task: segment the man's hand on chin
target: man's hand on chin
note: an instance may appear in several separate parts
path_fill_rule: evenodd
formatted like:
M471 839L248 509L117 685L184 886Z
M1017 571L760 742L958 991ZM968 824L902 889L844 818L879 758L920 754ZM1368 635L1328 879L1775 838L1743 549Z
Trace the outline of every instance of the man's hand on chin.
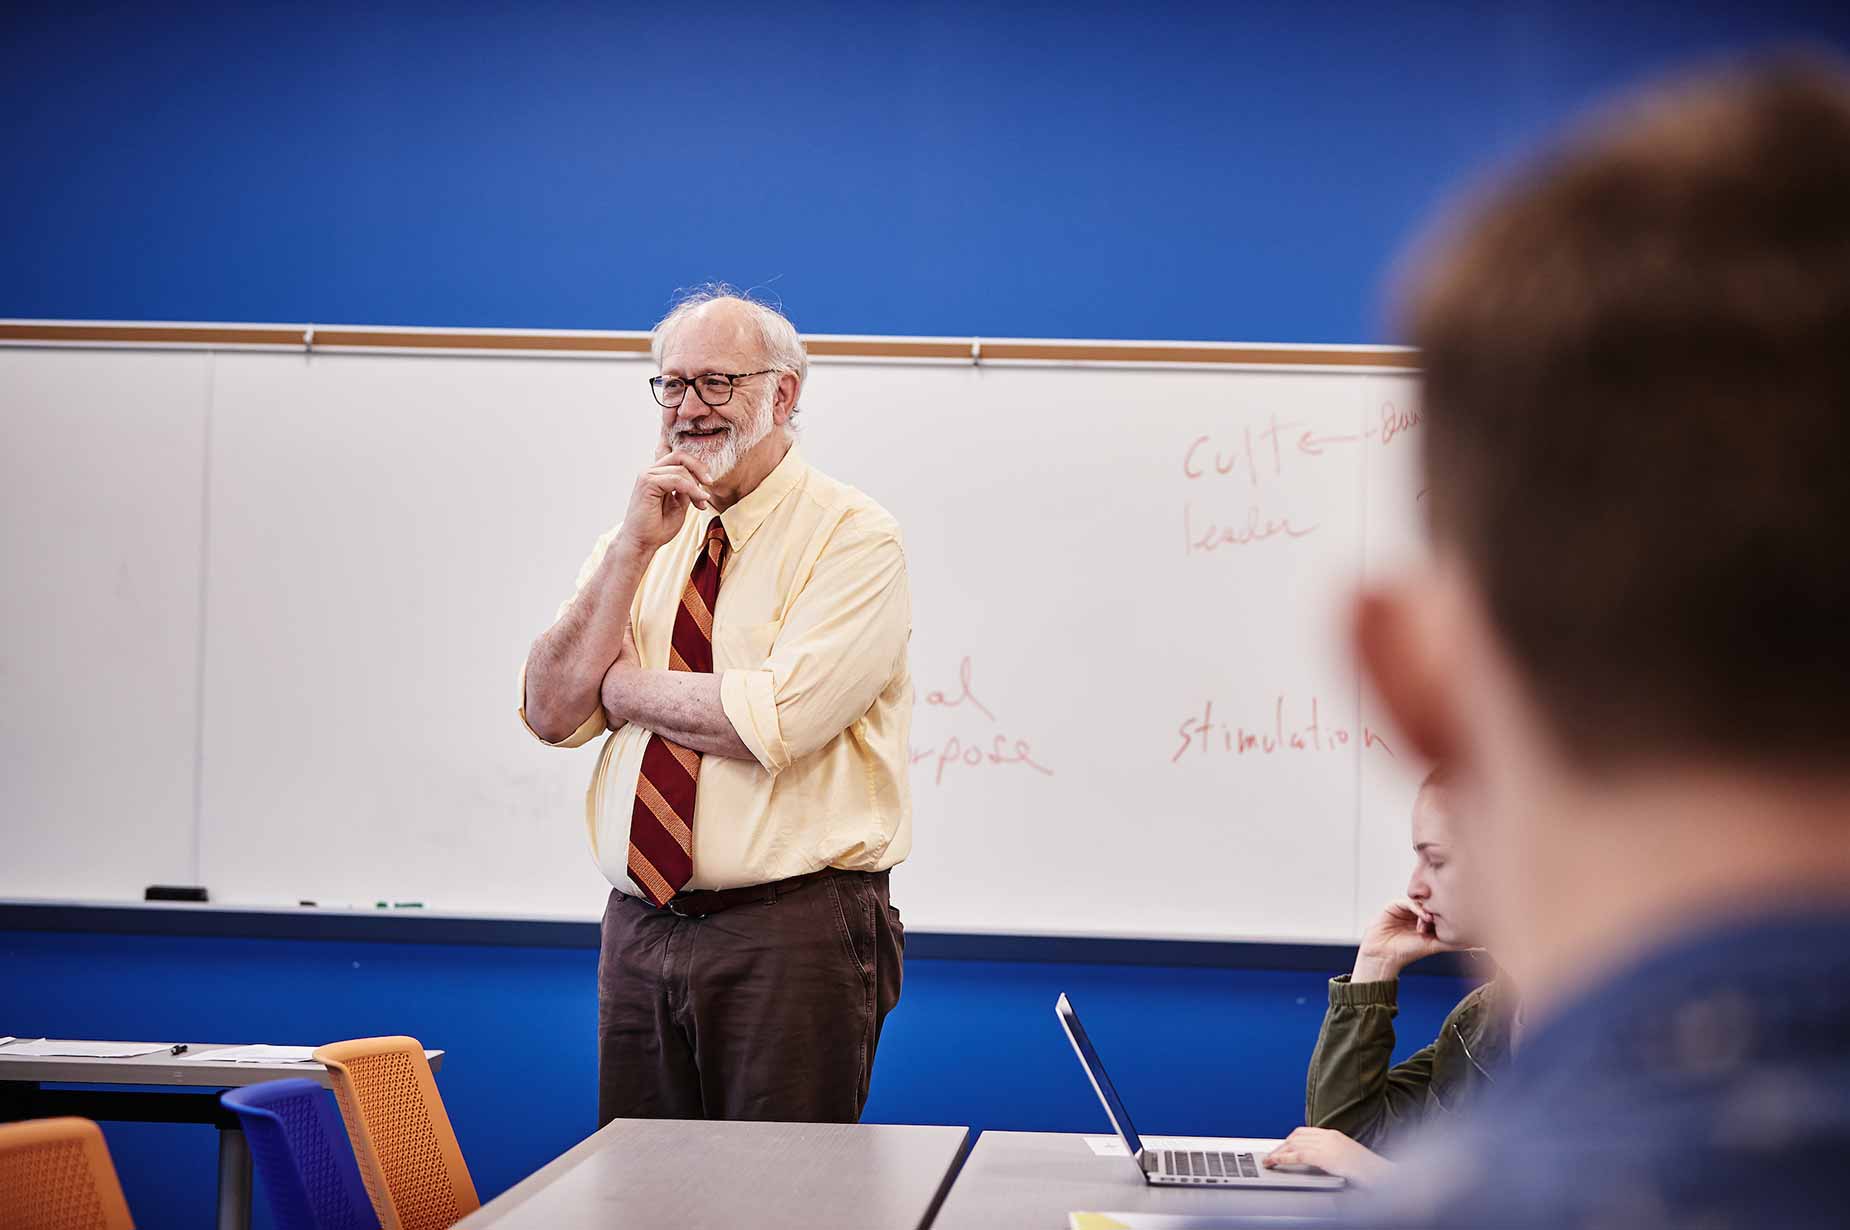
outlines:
M669 452L660 457L637 478L617 542L612 547L621 547L646 562L656 549L673 539L682 527L689 506L705 509L712 506L712 495L707 486L707 470L704 463L684 452Z

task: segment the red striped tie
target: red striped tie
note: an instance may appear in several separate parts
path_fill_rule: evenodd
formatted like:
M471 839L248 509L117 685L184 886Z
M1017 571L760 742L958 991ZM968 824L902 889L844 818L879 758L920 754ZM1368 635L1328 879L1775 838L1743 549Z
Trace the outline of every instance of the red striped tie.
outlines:
M692 878L692 828L701 755L652 732L644 752L632 814L627 864L631 878L659 908ZM710 673L713 669L712 637L713 617L722 569L730 545L722 523L717 517L710 524L702 552L696 560L674 622L668 661L671 670Z

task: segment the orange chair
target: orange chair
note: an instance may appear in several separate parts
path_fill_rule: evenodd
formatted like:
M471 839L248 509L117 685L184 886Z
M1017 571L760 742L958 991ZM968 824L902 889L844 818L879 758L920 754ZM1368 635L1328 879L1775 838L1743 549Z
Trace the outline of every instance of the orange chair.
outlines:
M101 1131L95 1123L83 1118L61 1117L0 1125L0 1230L133 1230L133 1223Z
M481 1205L420 1043L411 1037L396 1036L343 1041L319 1047L313 1057L327 1067L365 1188L384 1230L444 1230Z

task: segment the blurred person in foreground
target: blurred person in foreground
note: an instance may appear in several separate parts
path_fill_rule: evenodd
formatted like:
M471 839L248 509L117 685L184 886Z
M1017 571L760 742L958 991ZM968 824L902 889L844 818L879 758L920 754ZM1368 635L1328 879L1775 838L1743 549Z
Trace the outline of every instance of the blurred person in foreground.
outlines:
M1838 1165L1850 1152L1850 551L1850 73L1837 61L1785 59L1684 80L1626 103L1476 201L1417 263L1401 313L1424 370L1423 451L1435 551L1428 561L1364 592L1353 615L1364 672L1420 752L1452 767L1475 871L1486 878L1486 942L1522 976L1526 1025L1519 1061L1463 1119L1426 1137L1363 1205L1363 1223L1471 1227L1733 1227L1846 1225Z

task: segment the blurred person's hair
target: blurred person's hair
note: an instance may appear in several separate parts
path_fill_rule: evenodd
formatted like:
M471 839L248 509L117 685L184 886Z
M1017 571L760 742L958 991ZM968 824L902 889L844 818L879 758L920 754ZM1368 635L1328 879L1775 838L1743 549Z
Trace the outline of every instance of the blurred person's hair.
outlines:
M1769 765L1841 768L1850 749L1850 258L1850 75L1839 61L1791 57L1679 81L1623 105L1473 203L1433 238L1404 291L1400 319L1423 360L1427 502L1436 540L1460 554L1485 598L1490 619L1562 747L1588 768L1689 754Z

